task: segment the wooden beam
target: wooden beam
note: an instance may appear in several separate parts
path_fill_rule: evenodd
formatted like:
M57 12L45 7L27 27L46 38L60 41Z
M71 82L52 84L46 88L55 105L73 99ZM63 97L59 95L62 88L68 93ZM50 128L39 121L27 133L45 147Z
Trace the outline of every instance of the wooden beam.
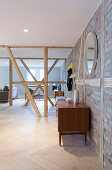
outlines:
M38 87L33 91L32 96L34 96L34 94L38 91L39 87L44 94L44 89L40 86L42 85L38 85ZM51 104L53 107L54 105L54 104L48 95L47 98ZM25 106L27 106L29 102L29 100L27 100L27 103L26 101Z
M44 117L47 117L48 107L48 103L47 98L48 94L47 96L48 90L48 49L46 46L44 49L44 83L45 81L44 88Z
M44 60L44 58L40 57L41 58L33 57L22 57L22 59L27 60ZM51 57L53 58L48 58L48 60L54 60L58 59L59 60L66 60L66 58L57 58L59 57L55 58ZM16 59L20 59L20 57L16 57Z
M15 68L16 71L21 81L24 82L24 79L20 70L18 66L14 57L10 48L6 47L8 53L10 57L10 59ZM27 86L28 85L23 85L23 87L32 105L36 113L37 113L38 117L41 117L41 115L39 111L33 98Z
M37 81L37 80L33 74L32 74L30 70L22 59L20 59L20 60L26 69L35 81ZM50 98L48 97L49 102L54 106L54 105ZM41 91L44 93L44 91L42 87L40 86ZM35 92L34 94L33 92L32 96L34 97ZM27 100L28 102L27 103L29 103L29 100ZM44 81L44 79L41 80ZM24 105L26 106L27 104ZM55 63L56 63L56 62L55 61ZM36 89L37 89L37 88L36 87ZM37 93L37 90L36 91Z
M58 59L56 59L56 60L51 67L48 72L48 76L50 73L53 69L57 63L58 61ZM38 86L33 92L32 96L34 96L34 94L38 91L39 87L44 94L44 91L42 87L40 86ZM54 106L54 104L50 98L49 97L48 95L48 99L50 103ZM28 105L29 101L28 99L25 105L26 107ZM41 80L44 81L44 78Z
M56 60L51 67L48 72L48 76L49 75L53 68L54 68L58 61L58 59L56 59Z
M41 58L33 57L15 57L15 59L21 60L19 59L28 60L44 60L44 58L40 57ZM48 58L48 60L66 60L66 58ZM0 57L0 59L10 59L10 57Z
M53 107L54 105L54 104L48 95L47 98L52 105ZM44 89L40 86L39 88L40 88L43 93L44 93Z
M12 106L13 105L12 100L12 63L10 59L9 62L9 106Z
M34 80L34 81L38 81L37 80L33 74L32 74L30 70L22 59L20 59L21 62L29 73L32 77Z
M0 57L0 59L6 59L10 60L10 57Z
M34 96L34 95L37 91L39 88L40 88L44 95L44 90L41 86L40 84L33 92L32 96ZM54 105L54 104L48 95L47 98L52 105L53 107ZM27 106L29 102L29 100L27 100L27 103L26 101L25 106Z
M19 82L12 82L13 84L17 84L30 85L43 85L44 83L44 81L23 81Z
M17 45L0 45L0 48L45 48L43 49L48 48L46 49L51 48L58 48L61 49L59 48L66 49L72 49L74 47L68 46L23 46L19 45L21 46Z

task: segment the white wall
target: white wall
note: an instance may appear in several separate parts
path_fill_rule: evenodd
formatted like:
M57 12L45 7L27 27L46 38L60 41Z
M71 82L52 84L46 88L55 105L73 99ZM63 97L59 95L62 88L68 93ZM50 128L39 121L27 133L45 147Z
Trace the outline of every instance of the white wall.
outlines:
M9 67L7 66L0 66L0 89L4 87L4 86L9 84ZM61 79L61 68L57 67L55 67L49 75L48 80L51 81L60 81ZM14 85L17 86L18 90L18 97L24 97L24 90L22 86L23 85ZM44 69L40 67L36 68L37 67L30 67L30 69L35 69L36 71L36 77L39 82L40 79L40 69ZM20 66L22 67L19 67L22 73L25 80L27 80L27 72L24 67ZM13 81L20 81L18 76L14 68L13 69ZM52 86L50 83L48 90L49 96L53 96Z

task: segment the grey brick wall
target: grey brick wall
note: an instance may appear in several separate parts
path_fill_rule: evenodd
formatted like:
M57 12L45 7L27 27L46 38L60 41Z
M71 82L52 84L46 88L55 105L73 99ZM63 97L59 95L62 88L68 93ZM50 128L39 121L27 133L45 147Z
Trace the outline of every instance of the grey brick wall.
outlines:
M101 75L101 67L100 69L101 63L101 5L97 10L93 17L92 17L85 30L85 36L83 36L82 44L81 57L80 57L81 39L81 37L78 41L75 46L73 50L73 63L74 67L73 69L74 73L78 74L79 64L79 58L80 60L79 80L84 80L84 43L89 32L92 31L96 33L98 40L98 55L97 64L95 72L91 76L85 75L85 78L88 79L92 80L93 79L100 79ZM100 88L96 87L93 87L89 85L85 87L86 96L86 100L85 103L89 106L90 106L92 111L91 115L92 119L92 127L90 133L89 131L89 135L91 142L95 147L98 154L99 156L100 140L100 119L101 113L100 106L101 108L100 99ZM79 95L79 99L81 103L84 103L84 86L82 85L78 85Z
M108 170L112 169L112 88L106 88L105 86L104 91L104 163L106 170ZM106 78L112 78L112 0L105 0L104 12L105 22L105 59L104 76Z
M81 59L80 57L81 37L78 41L73 49L73 72L78 74L79 64L79 58L80 60L79 80L89 79L91 81L94 79L101 79L101 28L101 4L93 16L84 31L83 41L81 55ZM84 103L84 89L85 91L85 102L91 109L91 129L89 133L89 137L91 142L95 148L98 155L100 154L100 129L101 109L101 92L100 85L98 86L97 84L93 86L92 84L90 85L85 85L85 89L83 83L82 85L78 85L80 100L80 102ZM112 84L108 87L104 87L104 127L103 134L104 132L103 138L104 147L103 145L104 158L104 166L106 170L112 170ZM104 81L106 77L107 78L112 78L112 0L104 0L104 18L105 26L104 30L105 32L104 63ZM88 33L92 31L95 32L97 36L98 42L98 53L97 64L95 72L91 76L86 74L84 78L84 43ZM68 60L69 61L70 60L70 56L69 55ZM72 94L74 90L74 88L73 87Z

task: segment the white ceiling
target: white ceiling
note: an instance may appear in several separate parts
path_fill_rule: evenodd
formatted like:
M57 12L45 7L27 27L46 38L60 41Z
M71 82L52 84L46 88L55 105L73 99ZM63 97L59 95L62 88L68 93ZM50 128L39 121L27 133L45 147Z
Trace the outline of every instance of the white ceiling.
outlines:
M27 45L47 45L66 46L74 46L86 25L98 6L101 0L9 0L0 0L0 44ZM23 31L25 28L29 30L29 33L24 33Z
M0 0L0 45L23 45L56 46L74 46L88 22L94 13L99 4L102 0L9 0ZM14 56L19 57L43 57L43 49L13 49ZM49 57L67 57L71 51L71 49L49 49ZM7 56L8 55L5 49L0 49L0 57ZM40 66L40 61L33 62L27 61L29 65L33 65ZM28 29L29 31L28 33L24 33L23 29ZM59 65L60 67L62 62L60 60L60 64L57 64L57 68ZM50 65L52 65L52 61L49 61ZM0 59L0 65L3 63Z

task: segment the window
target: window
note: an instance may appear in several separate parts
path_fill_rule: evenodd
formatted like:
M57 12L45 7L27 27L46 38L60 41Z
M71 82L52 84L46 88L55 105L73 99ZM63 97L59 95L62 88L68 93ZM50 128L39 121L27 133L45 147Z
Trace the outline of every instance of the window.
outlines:
M44 77L44 69L41 69L40 72L40 82Z
M30 74L28 73L27 77L27 81L34 81L34 80ZM35 76L36 74L35 69L30 69L31 73Z

